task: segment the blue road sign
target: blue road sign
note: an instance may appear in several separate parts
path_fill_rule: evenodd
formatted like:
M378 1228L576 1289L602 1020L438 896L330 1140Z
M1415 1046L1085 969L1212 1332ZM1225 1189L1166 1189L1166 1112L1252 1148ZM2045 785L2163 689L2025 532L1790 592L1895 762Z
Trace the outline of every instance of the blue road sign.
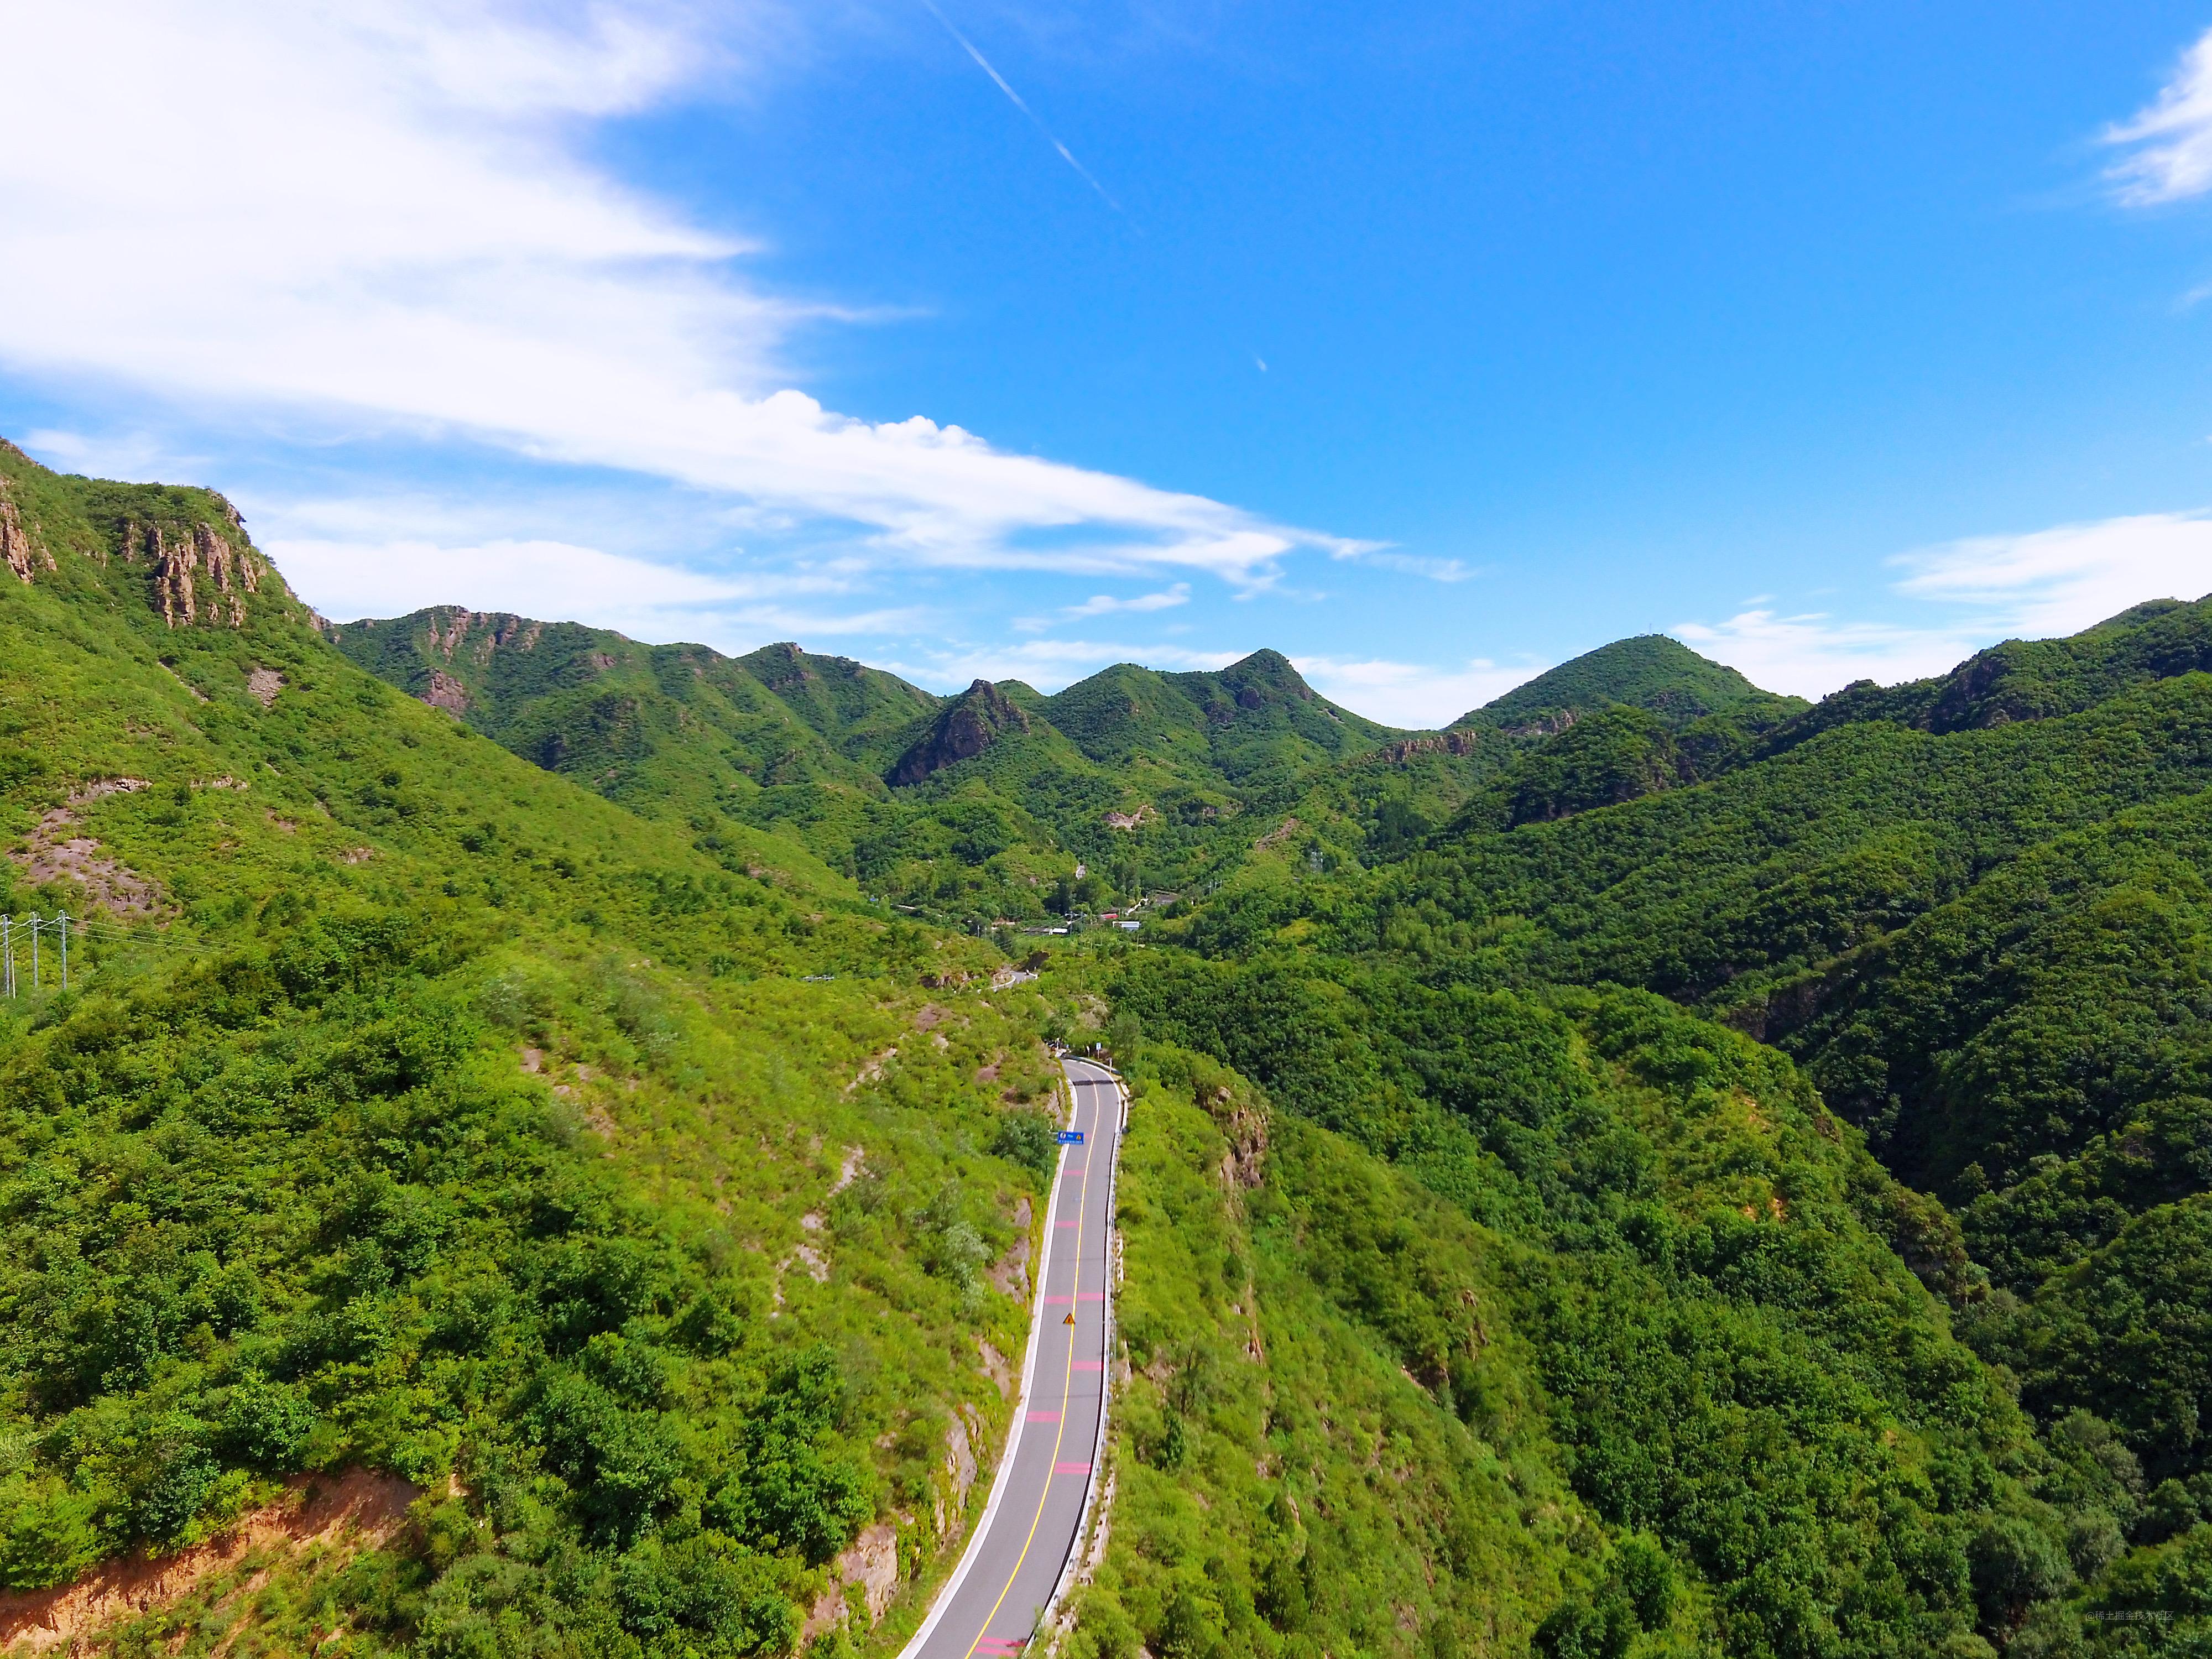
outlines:
M1079 1130L1064 1130L1058 1133L1059 1145L1083 1145L1085 1141L1085 1132Z

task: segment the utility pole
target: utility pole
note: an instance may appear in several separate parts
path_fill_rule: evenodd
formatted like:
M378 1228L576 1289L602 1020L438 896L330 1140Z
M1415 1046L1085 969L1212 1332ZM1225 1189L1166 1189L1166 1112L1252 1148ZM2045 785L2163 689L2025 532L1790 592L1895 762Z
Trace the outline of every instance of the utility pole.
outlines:
M41 916L34 910L31 916L32 963L33 972L33 989L35 994L40 988L40 937Z
M65 992L68 988L68 931L69 919L65 913L59 913L62 987Z
M15 994L15 980L13 946L12 918L0 915L0 957L4 957L4 994L12 1000Z

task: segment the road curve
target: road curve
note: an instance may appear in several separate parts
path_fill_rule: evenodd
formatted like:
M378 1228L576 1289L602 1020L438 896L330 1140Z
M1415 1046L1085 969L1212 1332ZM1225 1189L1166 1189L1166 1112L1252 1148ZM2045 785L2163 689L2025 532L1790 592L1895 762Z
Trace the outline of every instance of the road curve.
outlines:
M1118 1079L1104 1067L1069 1057L1062 1062L1073 1102L1071 1127L1084 1131L1084 1145L1064 1146L1046 1215L1043 1264L1012 1435L984 1511L963 1559L900 1659L1004 1659L1022 1650L1056 1595L1086 1513L1104 1414L1110 1319L1113 1181L1125 1103Z

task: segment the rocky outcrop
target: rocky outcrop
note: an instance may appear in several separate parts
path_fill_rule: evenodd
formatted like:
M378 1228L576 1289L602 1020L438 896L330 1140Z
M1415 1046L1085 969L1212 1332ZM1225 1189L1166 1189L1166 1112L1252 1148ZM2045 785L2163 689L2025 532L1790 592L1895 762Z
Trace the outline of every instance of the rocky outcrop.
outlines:
M246 619L246 597L258 592L265 568L259 556L204 522L187 525L129 520L123 526L122 553L127 562L148 566L154 602L169 628L204 624L242 629Z
M17 508L8 495L6 481L0 478L0 558L24 584L30 585L38 568L51 572L57 568L52 555L42 544L35 543L23 526Z
M899 1578L898 1529L889 1522L877 1522L862 1531L849 1547L834 1558L832 1583L811 1609L801 1634L810 1639L844 1620L849 1608L846 1587L857 1586L862 1590L871 1625L881 1618L896 1589Z
M1009 733L1026 733L1030 728L1028 716L991 682L979 678L935 720L929 732L904 753L887 778L895 787L917 785L941 769L981 754L989 745Z
M422 701L457 718L465 715L471 706L471 700L464 683L441 671L432 670L428 690L422 695Z
M496 650L508 648L526 652L532 650L542 637L545 623L508 613L476 613L465 609L440 607L428 612L428 647L450 664L465 646L472 643L471 654L478 664L487 663ZM433 696L424 699L439 707L448 707Z
M1367 753L1362 759L1385 764L1402 764L1418 756L1432 753L1462 757L1474 753L1480 746L1479 734L1467 730L1449 730L1385 744Z

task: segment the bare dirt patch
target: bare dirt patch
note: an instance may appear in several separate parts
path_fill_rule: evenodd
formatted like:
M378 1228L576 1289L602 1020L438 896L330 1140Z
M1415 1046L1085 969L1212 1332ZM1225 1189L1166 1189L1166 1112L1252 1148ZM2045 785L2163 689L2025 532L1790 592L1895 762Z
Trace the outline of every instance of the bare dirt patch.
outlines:
M283 677L279 672L257 665L248 674L246 689L265 709L271 708L284 685Z
M405 1524L407 1509L422 1493L420 1488L392 1476L354 1468L337 1476L295 1476L282 1500L245 1516L230 1534L161 1560L132 1558L110 1562L70 1584L39 1591L0 1593L0 1650L36 1654L68 1647L116 1620L139 1614L182 1598L210 1577L236 1568L250 1553L268 1548L285 1555L308 1547L374 1548L389 1542Z
M94 781L72 793L64 805L46 811L27 839L23 850L9 854L33 886L66 878L82 886L90 904L120 917L152 915L161 908L161 896L155 883L102 854L96 838L71 833L81 826L77 811L105 795L140 791L151 787L146 780L126 777Z

